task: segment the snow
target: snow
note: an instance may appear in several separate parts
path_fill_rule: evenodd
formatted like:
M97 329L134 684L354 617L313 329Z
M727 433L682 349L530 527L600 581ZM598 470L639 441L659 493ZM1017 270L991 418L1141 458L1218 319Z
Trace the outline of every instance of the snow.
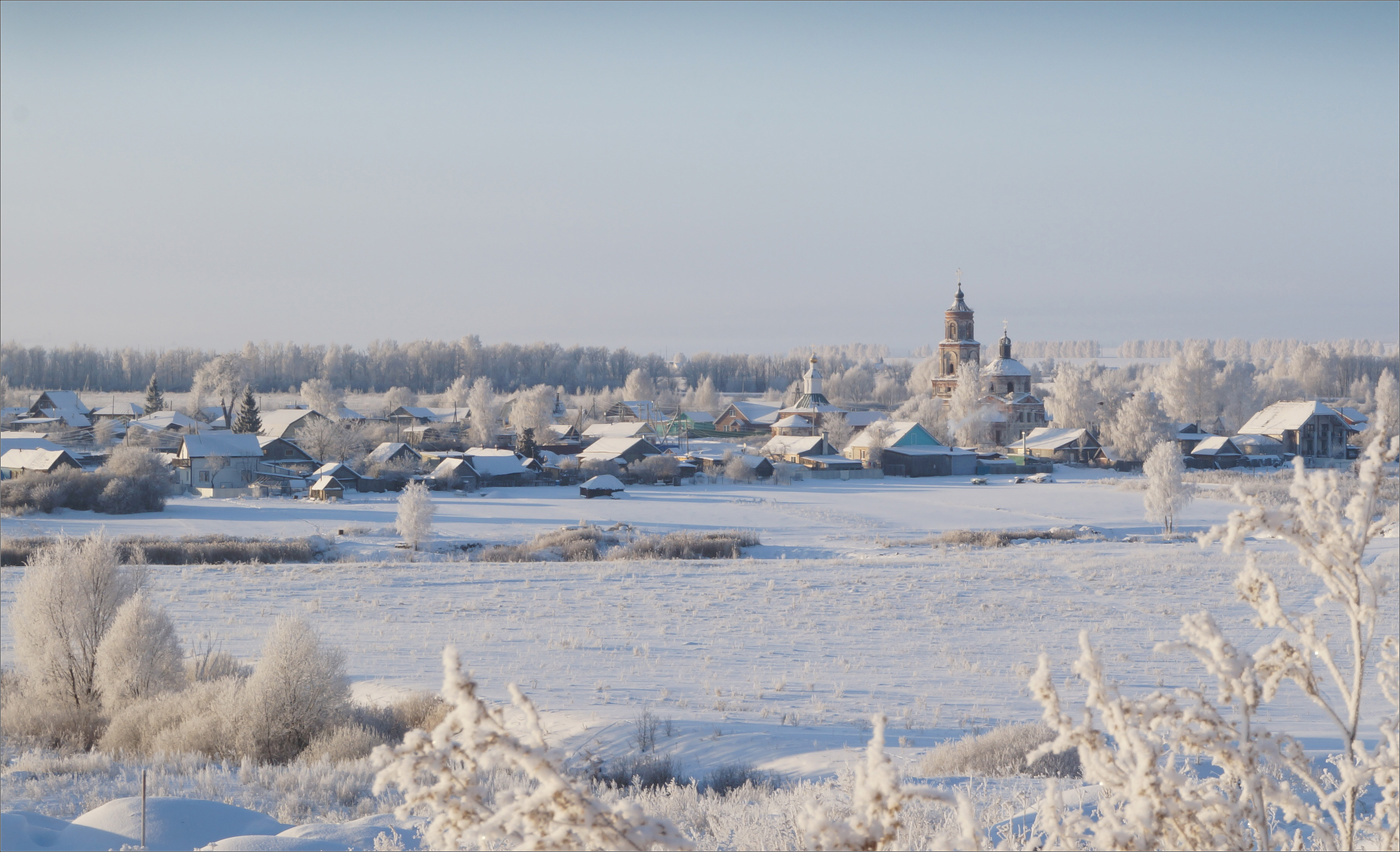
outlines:
M393 531L396 495L374 493L327 505L292 499L172 499L164 513L120 517L69 511L4 519L5 536L85 534L103 527L111 535L328 536L339 560L310 565L156 566L150 586L190 645L203 634L237 657L252 661L278 615L305 614L329 643L345 648L356 701L380 702L441 684L441 647L455 643L490 701L505 702L507 683L516 682L542 708L551 743L569 754L626 755L642 710L673 723L657 744L691 776L739 762L792 779L830 778L860 757L873 711L890 715L890 750L910 772L921 750L975 728L1041 717L1026 684L1038 653L1049 653L1058 678L1068 674L1080 629L1091 629L1113 675L1131 692L1196 684L1202 675L1193 657L1154 652L1157 643L1175 638L1182 616L1209 606L1238 645L1255 648L1264 638L1231 586L1243 560L1189 542L1161 540L1143 515L1140 477L1060 465L1053 483L1030 487L993 474L979 487L966 477L631 488L627 501L579 500L577 487L490 488L473 495L435 495L434 543L443 549L407 563ZM739 560L497 564L451 560L450 545L512 543L580 522L640 533L757 529L763 542ZM409 849L416 841L386 815L332 825L323 817L241 825L221 804L194 823L210 827L209 839L150 844L163 849L221 840L216 849L372 848L377 834L397 825ZM7 768L5 805L72 817L91 807L91 798L21 781ZM1078 529L1074 542L1020 542L1000 549L938 544L942 531ZM54 848L68 823L27 812L4 813L5 848ZM78 845L116 848L132 843L129 799L118 799L80 818L84 830L111 832ZM1224 487L1205 486L1177 520L1181 532L1199 532L1238 508ZM1260 559L1303 602L1317 593L1288 548L1263 540ZM1306 699L1290 693L1273 710L1296 733L1326 737L1331 730ZM0 608L7 615L23 569L4 569ZM170 831L182 809L215 803L159 798ZM1396 570L1394 540L1373 557L1380 568ZM0 649L11 660L14 640L7 624ZM1396 622L1393 596L1381 617Z
M581 484L580 489L583 491L603 491L616 492L624 490L624 485L617 477L606 474L593 477Z
M199 434L183 435L183 447L180 454L180 458L203 458L213 456L232 458L262 458L263 452L256 435L222 431L215 431Z
M1338 413L1323 403L1316 401L1292 401L1274 403L1251 417L1238 431L1242 434L1280 435L1283 431L1300 429L1307 420L1316 415L1336 417L1341 417Z
M138 796L112 800L86 813L69 823L26 812L8 812L3 815L4 846L8 850L88 850L138 847L141 841L141 800ZM155 797L148 799L146 814L146 849L195 849L218 840L240 835L281 833L289 827L255 811L208 800Z

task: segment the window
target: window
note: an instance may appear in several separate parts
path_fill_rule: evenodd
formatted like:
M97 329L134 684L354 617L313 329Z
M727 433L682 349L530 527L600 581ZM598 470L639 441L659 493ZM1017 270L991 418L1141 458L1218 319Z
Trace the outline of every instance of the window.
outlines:
M206 470L202 470L200 473L200 481L206 483L210 481L210 472Z

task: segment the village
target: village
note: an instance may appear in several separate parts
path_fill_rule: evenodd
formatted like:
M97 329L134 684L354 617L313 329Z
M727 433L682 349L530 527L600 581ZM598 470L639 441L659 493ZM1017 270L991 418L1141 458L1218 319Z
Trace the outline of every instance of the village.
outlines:
M1187 468L1277 467L1296 457L1310 467L1346 467L1356 456L1368 417L1349 398L1282 400L1265 405L1229 434L1221 419L1171 423L1151 390L1126 391L1112 406L1138 415L1135 423L1054 417L1046 411L1045 391L1056 394L1055 378L1035 384L1032 370L1014 357L1012 340L1005 329L987 363L974 333L974 315L959 280L953 302L944 313L943 338L926 364L932 373L927 389L900 406L849 408L832 403L824 391L824 368L815 354L786 400L752 394L726 399L709 392L707 409L686 410L684 400L626 399L590 409L538 392L498 396L482 387L474 405L401 405L368 414L350 409L341 398L262 410L250 386L217 404L180 411L167 404L154 375L145 400L90 408L74 390L43 390L28 406L5 407L0 466L5 479L101 468L115 446L147 447L166 466L172 489L212 498L294 497L325 501L402 488L415 480L445 492L543 484L580 486L585 496L604 496L636 483L677 485L726 479L734 482L953 476L981 485L991 475L1043 481L1058 463L1136 471L1154 440L1175 440Z

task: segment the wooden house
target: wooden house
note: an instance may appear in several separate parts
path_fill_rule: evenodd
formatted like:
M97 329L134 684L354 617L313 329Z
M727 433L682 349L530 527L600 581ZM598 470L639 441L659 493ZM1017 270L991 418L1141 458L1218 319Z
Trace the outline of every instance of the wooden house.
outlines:
M770 431L772 424L779 419L778 413L782 406L758 402L732 402L714 419L714 427L717 432L734 433L758 433Z
M64 449L27 448L6 449L0 456L0 470L6 479L35 474L49 474L64 468L80 471L81 465Z
M416 470L421 466L423 457L421 453L408 444L400 442L383 442L367 455L365 462L368 467L394 467L409 470Z
M24 419L32 421L58 421L70 428L85 428L93 425L89 416L91 409L80 400L76 392L51 390L42 393L30 407Z
M360 491L365 478L343 463L337 462L323 464L313 472L312 476L317 479L328 476L337 480L346 491L351 490Z
M1098 441L1086 428L1072 429L1040 428L1032 431L1010 448L1012 452L1023 452L1028 457L1049 459L1055 462L1101 465L1112 463Z
M287 408L260 412L260 419L263 425L258 434L265 436L286 438L294 440L301 430L314 423L327 421L327 417L312 409Z
M245 495L258 476L258 467L263 458L262 449L254 435L219 431L183 435L175 462L182 484L199 495L209 497L221 497Z
M1344 462L1347 458L1347 442L1352 430L1344 417L1325 403L1313 400L1281 402L1270 405L1250 418L1239 430L1240 435L1264 435L1281 443L1286 453L1302 457L1306 464L1326 464L1330 462Z
M1238 466L1244 458L1243 453L1229 437L1219 436L1211 436L1197 442L1191 453L1186 457L1188 467L1197 468L1228 469Z
M311 486L309 492L309 498L313 500L327 502L344 499L345 490L344 485L334 477L329 475L321 475Z
M627 465L649 456L659 456L663 452L648 440L639 438L602 438L589 445L578 454L580 462L591 460L602 461L612 461L621 465Z
M450 457L442 460L428 476L428 480L432 487L438 490L477 490L480 486L480 478L467 459L462 457Z

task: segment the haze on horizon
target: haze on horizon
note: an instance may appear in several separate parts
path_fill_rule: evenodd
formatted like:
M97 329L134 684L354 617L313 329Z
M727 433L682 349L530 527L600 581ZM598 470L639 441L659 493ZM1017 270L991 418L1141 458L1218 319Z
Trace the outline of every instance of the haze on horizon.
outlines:
M827 341L885 343L897 354L937 340L959 268L983 341L1006 319L1016 339L1396 338L1400 308L1400 4L664 4L2 4L0 17L0 338L27 345L233 348L250 339L362 345L374 339L548 340L661 352L777 351Z

